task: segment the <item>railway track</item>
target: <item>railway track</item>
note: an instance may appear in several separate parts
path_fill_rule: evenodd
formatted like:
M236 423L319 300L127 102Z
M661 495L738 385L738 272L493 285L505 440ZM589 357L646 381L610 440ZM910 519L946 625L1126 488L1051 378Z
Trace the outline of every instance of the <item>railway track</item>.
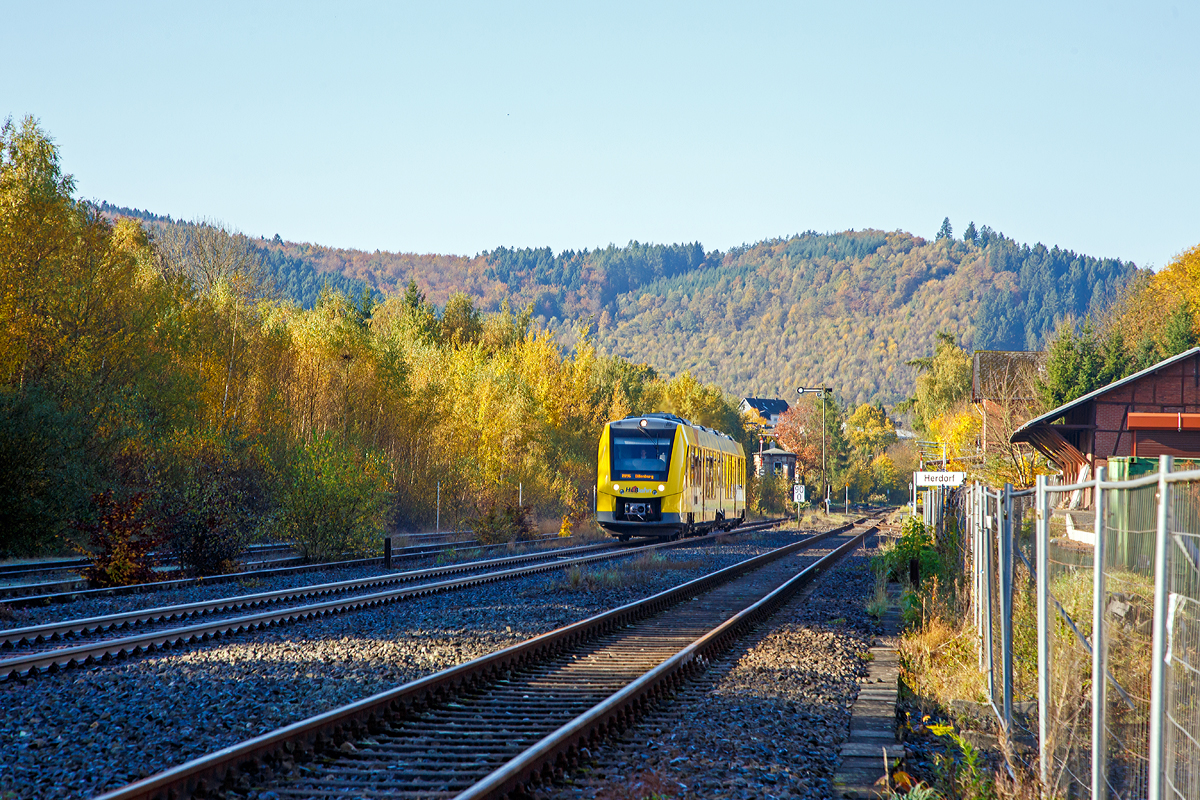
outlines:
M0 580L8 581L17 580L44 575L72 573L88 566L91 562L85 558L75 558L23 563L0 564ZM258 558L271 553L292 552L296 549L292 543L265 544L249 545L246 553L247 557ZM152 554L155 559L167 565L176 563L175 557L164 554Z
M631 550L650 550L693 543L704 539L629 547L611 542L563 550L546 551L358 579L73 620L0 631L0 680L20 678L124 657L255 630L367 608L408 598L628 555ZM748 532L779 524L773 521L741 529ZM90 642L62 645L63 639L93 638ZM173 625L177 621L205 617L210 618L184 625ZM278 607L247 614L240 612L270 606Z
M85 558L63 558L35 562L0 564L0 581L11 581L44 575L72 573L88 566L91 562ZM407 534L401 537L413 543L410 549L417 549L443 543L470 545L474 540L460 541L459 537L471 535L471 531L447 531L443 532ZM248 545L245 555L251 559L260 559L268 554L294 552L296 548L292 542L257 544ZM163 565L177 564L177 558L167 553L154 553L150 555ZM261 561L247 561L248 564L268 563ZM0 590L10 588L1 585Z
M103 795L99 800L147 800L170 797L241 797L270 790L279 798L347 797L497 798L562 774L588 746L629 724L642 706L671 689L788 600L803 585L861 543L872 527L822 533L642 600L609 611L505 649L208 755ZM794 555L830 537L836 548L799 571Z
M359 558L312 564L304 564L298 557L246 564L257 568L224 575L171 579L128 586L88 589L83 578L32 584L0 584L0 602L15 608L52 604L90 598L126 595L173 589L202 584L208 585L341 568L378 566L383 564L384 557ZM480 545L473 540L418 544L392 550L392 562L418 559L460 549L491 551L507 548L508 544ZM535 540L532 544L560 541L558 536ZM444 538L446 534L432 534Z

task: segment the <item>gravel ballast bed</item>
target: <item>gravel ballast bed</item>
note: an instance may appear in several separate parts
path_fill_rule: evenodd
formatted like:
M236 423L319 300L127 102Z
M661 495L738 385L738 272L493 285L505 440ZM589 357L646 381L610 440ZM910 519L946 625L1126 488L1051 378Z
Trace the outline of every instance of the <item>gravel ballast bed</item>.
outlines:
M619 582L614 564L592 565L573 577L560 571L431 596L210 643L39 678L0 684L0 694L6 713L0 721L0 790L24 798L85 798L212 751L495 650L612 607L643 597L795 540L795 531L752 534L720 545L687 547L665 551L661 569L644 563L622 569Z
M547 788L534 795L540 800L655 797L724 798L833 798L831 781L840 759L838 751L848 732L851 707L866 669L864 655L879 633L879 624L864 612L875 582L869 568L869 551L859 550L778 612L762 629L717 661L610 744L597 748L590 763L574 775L572 784Z

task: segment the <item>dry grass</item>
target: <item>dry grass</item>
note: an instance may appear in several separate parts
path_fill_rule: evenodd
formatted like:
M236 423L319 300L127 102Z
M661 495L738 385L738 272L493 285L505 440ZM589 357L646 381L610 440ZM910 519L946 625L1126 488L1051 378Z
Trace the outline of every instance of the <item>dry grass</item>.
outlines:
M570 541L573 545L608 541L613 537L597 525L593 519L590 518L581 522L572 520L572 537Z
M667 558L657 553L644 553L636 558L604 569L589 569L573 566L564 572L564 588L574 591L592 591L603 588L635 587L647 583L655 576L663 572L699 569L705 567L706 563L699 559L680 560Z
M901 665L905 682L916 696L915 700L922 713L940 713L941 709L950 707L952 700L969 700L975 702L987 702L985 678L979 669L973 634L970 626L936 617L928 620L922 628L909 630L902 635L900 645Z

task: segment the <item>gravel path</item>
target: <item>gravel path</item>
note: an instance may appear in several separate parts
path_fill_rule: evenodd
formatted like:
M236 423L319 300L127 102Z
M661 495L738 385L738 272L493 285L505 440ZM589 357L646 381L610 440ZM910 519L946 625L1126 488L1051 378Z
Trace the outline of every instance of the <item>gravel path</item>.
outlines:
M557 572L428 597L238 637L36 679L0 684L0 703L7 710L0 721L0 798L85 798L200 755L490 652L606 609L643 597L797 539L795 531L746 535L718 547L698 546L665 551L660 559L627 558L622 567L599 564L576 573Z
M869 569L869 551L859 550L779 611L768 624L647 715L612 744L598 748L568 784L544 789L534 795L539 800L615 800L629 798L832 798L830 785L849 726L849 711L866 670L863 655L881 629L863 610L875 583Z

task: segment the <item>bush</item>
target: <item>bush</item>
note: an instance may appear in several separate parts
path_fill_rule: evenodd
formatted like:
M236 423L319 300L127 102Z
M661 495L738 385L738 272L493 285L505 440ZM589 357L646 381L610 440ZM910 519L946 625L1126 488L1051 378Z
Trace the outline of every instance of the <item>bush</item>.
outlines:
M160 538L154 529L153 518L143 512L146 496L140 493L123 500L115 499L111 490L92 496L93 521L89 522L76 522L74 526L88 537L89 548L82 552L92 563L82 571L92 588L119 586L150 582L154 580L152 551L160 545Z
M921 582L933 577L945 578L943 560L935 546L931 532L927 529L922 520L916 517L908 517L903 524L900 538L892 545L883 549L881 553L873 558L872 567L878 573L884 575L886 580L904 582L908 582L910 561L916 558L919 562Z
M502 508L494 505L485 513L471 522L472 528L476 538L481 544L498 544L517 541L531 541L537 538L538 532L532 518L532 507L525 505L507 505Z
M390 475L386 461L376 454L359 455L325 435L291 451L279 495L281 505L277 522L278 536L295 542L305 560L313 561L330 560L346 554L367 554L376 550L386 521L386 512L391 502Z
M218 438L196 437L177 444L171 456L172 463L163 471L159 514L163 517L167 546L178 559L182 568L194 575L226 574L237 570L239 558L258 534L270 510L268 488L269 464L260 452L241 443Z
M92 472L84 448L84 422L78 415L63 411L54 400L34 389L22 393L0 389L0 468L0 557L41 555L57 535L66 531L66 522L87 507L87 487Z

